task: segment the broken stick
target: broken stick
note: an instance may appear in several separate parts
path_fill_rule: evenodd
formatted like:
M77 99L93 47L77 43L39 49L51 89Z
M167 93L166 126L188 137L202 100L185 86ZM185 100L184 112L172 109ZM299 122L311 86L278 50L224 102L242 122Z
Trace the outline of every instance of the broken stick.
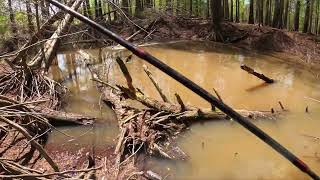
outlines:
M242 69L249 73L250 74L251 74L266 82L267 83L274 83L274 80L268 77L263 74L257 72L253 69L245 65L241 65L241 69Z

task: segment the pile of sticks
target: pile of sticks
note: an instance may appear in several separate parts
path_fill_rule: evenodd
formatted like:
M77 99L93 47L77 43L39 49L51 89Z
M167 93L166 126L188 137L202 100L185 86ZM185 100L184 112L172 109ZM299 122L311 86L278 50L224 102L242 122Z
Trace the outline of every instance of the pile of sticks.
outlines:
M192 123L208 121L229 120L231 119L223 113L212 109L205 109L187 105L183 101L179 94L176 94L177 103L172 103L166 96L146 65L143 66L145 72L161 96L162 102L147 96L138 88L134 87L132 77L129 72L124 61L119 57L114 57L115 60L119 66L122 73L126 80L126 86L111 83L104 80L109 78L103 77L97 66L87 65L92 75L92 80L96 81L99 88L103 95L104 102L115 110L118 120L120 131L117 144L114 152L117 156L117 162L120 169L122 165L130 162L134 162L138 155L143 154L158 156L169 159L180 160L184 160L188 158L187 154L185 153L176 145L175 140L178 134L179 134L189 127ZM252 119L274 119L280 113L268 111L254 111L238 110L241 114ZM91 56L80 50L80 54L88 60ZM133 101L143 105L143 109L134 103L128 103Z

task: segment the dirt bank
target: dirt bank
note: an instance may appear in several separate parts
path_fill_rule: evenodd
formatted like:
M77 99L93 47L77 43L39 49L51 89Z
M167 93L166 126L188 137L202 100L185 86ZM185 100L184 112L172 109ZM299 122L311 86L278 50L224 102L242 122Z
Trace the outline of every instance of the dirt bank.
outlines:
M270 27L237 23L224 22L222 25L222 34L224 38L224 43L234 47L251 51L267 54L278 57L286 61L294 62L298 64L314 68L320 70L320 37L318 36L296 32L290 32ZM154 13L146 19L138 19L133 17L129 20L125 18L119 20L111 23L102 21L98 22L102 25L119 34L126 39L136 44L140 44L152 42L165 42L177 40L212 40L211 20L202 18L187 18L180 16L174 16L162 13L158 14ZM116 45L113 41L107 38L83 24L77 24L70 27L65 34L69 34L76 33L69 36L65 36L60 39L60 50L71 49L75 47L87 48L91 48ZM1 42L0 55L12 51L17 47L11 43L14 41L9 39ZM21 45L26 41L26 37L15 37ZM78 33L76 32L85 31L84 33ZM289 53L290 59L287 58Z
M234 47L260 53L262 53L274 56L286 61L294 62L298 64L314 68L315 69L320 69L320 37L318 36L296 32L289 32L285 30L281 30L274 28L263 26L225 22L222 25L222 34L224 38L224 43ZM211 35L212 35L211 22L210 20L201 18L190 18L178 17L162 14L153 18L133 20L136 25L129 24L128 22L118 22L114 24L102 24L113 31L118 33L123 37L137 44L141 44L149 42L165 42L179 40L212 40ZM107 39L101 40L102 36L93 31L93 35L86 36L87 39L82 39L78 37L68 37L63 39L61 49L70 48L70 45L75 44L79 47L89 48L116 45L111 40ZM81 25L71 27L70 32L74 32L87 29L82 25ZM144 27L145 31L140 29L139 27ZM290 55L290 59L288 58L288 54Z

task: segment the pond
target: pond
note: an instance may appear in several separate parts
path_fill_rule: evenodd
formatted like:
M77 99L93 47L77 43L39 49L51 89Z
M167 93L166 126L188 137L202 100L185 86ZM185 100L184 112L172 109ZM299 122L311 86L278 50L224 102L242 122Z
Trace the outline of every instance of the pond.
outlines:
M320 148L320 140L313 137L319 137L320 117L320 94L320 81L307 69L287 63L283 60L270 56L238 50L227 46L209 42L174 42L147 46L143 48L212 93L215 87L225 103L236 109L257 110L271 110L282 111L279 104L279 100L287 111L276 120L258 120L254 123L306 162L313 169L320 175L320 156L316 156ZM234 121L209 122L193 125L178 138L178 144L189 156L189 160L176 162L158 159L154 159L147 164L169 176L166 178L173 179L179 178L184 179L308 179L308 177L260 140ZM62 127L58 129L77 138L75 139L65 136L57 132L52 133L48 143L50 146L61 145L72 148L90 145L98 146L114 145L118 132L117 122L114 112L100 101L100 94L96 88L95 83L91 79L91 75L84 64L83 57L76 51L60 52L57 56L56 65L51 68L51 76L57 80L63 80L64 84L70 89L71 94L64 109L69 112L75 112L99 117L98 125L87 127ZM174 94L178 93L186 104L207 108L211 107L208 103L171 78L135 56L127 59L127 66L133 78L133 84L138 87L148 96L161 99L151 82L143 71L142 64L147 64L162 89L172 102L176 102ZM114 60L115 56L127 57L132 54L124 50L105 48L104 49L82 50L91 55L90 64L98 66L105 75L109 82L121 84L125 81ZM276 80L275 84L265 84L260 80L239 68L242 63Z

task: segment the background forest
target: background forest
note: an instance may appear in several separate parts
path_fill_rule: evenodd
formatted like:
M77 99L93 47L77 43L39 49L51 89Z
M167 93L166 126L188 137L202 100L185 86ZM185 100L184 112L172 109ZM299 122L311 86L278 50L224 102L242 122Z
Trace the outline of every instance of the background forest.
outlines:
M282 29L286 29L289 31L299 31L305 33L320 34L320 29L319 18L320 0L221 0L221 15L225 21L241 23L257 24ZM116 9L120 7L128 16L133 16L139 18L150 18L148 13L153 11L158 12L166 12L178 16L201 18L210 18L214 9L213 5L215 0L210 1L206 0L115 0L111 1L103 0L86 0L78 10L87 16L93 19L103 19L108 22L117 21L117 14ZM8 37L12 33L30 33L49 16L53 14L57 11L54 7L50 7L44 0L38 1L10 0L0 1L0 33L2 38Z

